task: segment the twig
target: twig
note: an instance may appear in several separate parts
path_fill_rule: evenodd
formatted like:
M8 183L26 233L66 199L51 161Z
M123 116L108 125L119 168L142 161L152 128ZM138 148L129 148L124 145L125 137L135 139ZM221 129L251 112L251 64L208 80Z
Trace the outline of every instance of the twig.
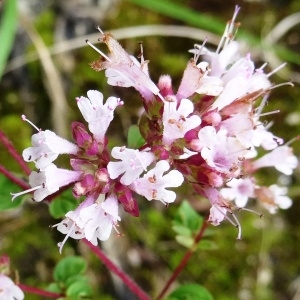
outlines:
M23 189L26 190L31 188L31 186L27 183L21 179L12 174L11 172L7 170L4 166L0 165L0 173L1 173L6 176L9 180L19 186Z
M22 284L18 284L18 285L22 290L22 291L37 295L40 295L46 297L53 298L57 298L57 299L64 296L64 295L47 291L34 287L32 287Z
M149 300L151 299L134 281L125 273L108 258L101 250L101 249L96 246L92 245L90 242L85 239L83 239L83 241L98 257L110 271L117 275L132 292L141 300Z

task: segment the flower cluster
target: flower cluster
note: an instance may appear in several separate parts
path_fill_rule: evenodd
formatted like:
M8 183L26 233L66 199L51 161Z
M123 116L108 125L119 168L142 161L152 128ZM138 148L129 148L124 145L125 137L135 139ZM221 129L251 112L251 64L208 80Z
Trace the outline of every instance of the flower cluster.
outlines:
M274 167L283 174L291 175L298 162L291 149L282 139L272 134L261 119L268 94L273 87L269 80L270 74L264 73L264 66L256 69L249 54L241 56L238 42L233 40L237 25L235 21L239 9L237 6L232 20L228 23L218 48L215 52L211 52L203 45L191 50L194 55L187 64L180 85L175 93L170 76L164 75L160 77L157 86L150 78L148 70L148 61L141 55L140 61L129 55L109 33L104 33L99 29L101 36L100 41L106 44L110 54L104 54L87 41L87 43L101 54L101 59L90 64L95 71L104 70L109 85L135 88L142 97L144 112L140 119L139 130L146 143L139 149L130 149L125 145L109 149L106 132L114 116L114 110L123 103L119 98L109 97L104 103L102 94L94 90L87 91L87 97L77 97L77 105L88 125L89 131L83 123L72 122L72 132L75 143L64 140L49 130L44 131L40 130L32 136L32 146L23 152L24 160L35 162L38 172L33 171L29 177L29 182L32 188L26 192L34 192L34 201L41 201L64 186L73 184L73 193L76 198L84 198L75 211L67 212L65 220L54 226L66 236L63 242L59 245L61 250L67 238L81 239L85 238L96 246L98 240L104 241L109 237L113 227L118 234L117 225L120 220L119 205L132 216L139 216L139 210L136 195L140 195L149 200L158 200L165 204L175 202L176 193L168 188L180 187L185 182L191 184L196 192L210 201L211 206L209 220L214 225L219 225L225 218L240 229L239 221L233 213L234 209L245 207L249 198L257 198L272 214L279 208L288 208L292 202L286 195L286 188L277 185L261 186L255 177L257 170L266 167ZM69 154L72 170L59 169L53 162L61 154ZM256 158L263 150L265 154ZM238 239L242 235L239 229Z

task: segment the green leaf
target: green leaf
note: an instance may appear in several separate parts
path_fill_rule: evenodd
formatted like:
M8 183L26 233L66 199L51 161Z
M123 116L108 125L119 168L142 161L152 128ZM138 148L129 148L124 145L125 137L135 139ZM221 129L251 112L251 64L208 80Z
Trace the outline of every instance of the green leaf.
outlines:
M88 283L85 281L78 281L69 286L66 292L66 295L72 297L71 299L81 299L81 297L88 297L92 295L92 290ZM75 298L74 298L71 296L75 296Z
M55 218L60 218L64 217L66 213L75 209L78 205L78 201L73 197L72 192L70 189L61 194L61 195L52 201L51 202L49 206L49 211L51 215Z
M136 149L140 147L145 144L145 140L144 139L141 135L139 128L137 125L132 125L131 127L130 125L128 132L128 136L127 140L128 146L129 148Z
M86 270L87 266L85 261L83 258L74 256L69 256L60 261L56 266L54 270L54 278L56 281L66 283L70 277L80 274L81 274Z
M17 1L15 0L6 0L4 4L4 8L3 13L1 16L0 33L0 39L1 43L0 52L0 80L4 71L9 54L13 45L17 24Z
M155 11L162 14L185 22L185 23L199 27L203 29L206 29L216 33L222 34L226 24L219 20L214 17L211 17L206 14L201 14L183 5L178 4L173 1L167 0L160 1L162 0L128 0L135 4L146 8L150 10ZM233 8L232 11L233 14Z
M191 248L194 243L194 239L191 237L184 236L178 235L176 237L176 241L181 245L188 248Z
M207 289L200 285L196 284L186 284L181 286L171 293L167 299L168 300L213 300L213 298L211 294L207 291Z
M13 183L2 174L0 174L0 210L6 210L15 208L21 205L22 201L25 197L17 197L13 202L12 199L11 192L16 192L20 191L20 188Z
M57 293L59 294L63 292L62 291L60 285L57 283L53 283L49 284L46 290L50 292Z
M75 282L82 281L88 282L88 277L87 279L86 275L77 274L77 275L72 276L68 278L65 282L66 286L68 287L75 283Z
M192 233L196 233L200 228L202 224L203 220L203 219L190 205L187 201L183 201L180 206L175 216L173 223L174 226L181 226L185 227L191 231Z
M182 236L186 236L190 237L192 234L190 229L185 226L181 225L173 225L172 228L177 234Z
M219 248L217 244L215 242L205 239L206 240L201 240L199 244L198 245L198 249L205 250L215 250Z

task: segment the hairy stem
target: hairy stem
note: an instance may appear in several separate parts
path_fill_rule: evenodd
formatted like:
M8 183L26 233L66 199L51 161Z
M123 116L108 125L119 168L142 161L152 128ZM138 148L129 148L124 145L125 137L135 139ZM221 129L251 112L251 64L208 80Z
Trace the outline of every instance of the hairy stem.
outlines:
M141 300L150 300L150 298L133 280L117 266L104 254L101 249L96 246L92 245L90 242L85 239L83 239L83 241L98 257L110 271L117 275L132 292Z
M206 219L202 225L199 231L194 240L194 242L191 248L187 250L187 251L176 268L164 287L160 293L157 297L156 300L161 300L171 285L175 280L183 269L187 264L192 255L195 251L197 245L201 240L203 236L204 232L207 227L208 223Z
M32 287L22 284L18 284L18 286L23 290L21 291L26 292L32 294L40 295L44 297L54 298L58 298L57 299L64 296L64 295L56 293L51 292L34 287Z
M30 188L30 185L21 179L17 177L5 168L4 166L0 165L0 173L1 173L6 176L9 180L19 186L24 190L26 190Z

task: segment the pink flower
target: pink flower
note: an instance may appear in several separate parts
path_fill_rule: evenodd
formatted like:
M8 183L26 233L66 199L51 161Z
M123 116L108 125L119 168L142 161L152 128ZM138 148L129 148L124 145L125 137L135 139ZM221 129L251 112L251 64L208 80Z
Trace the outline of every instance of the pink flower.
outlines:
M3 300L20 300L24 299L24 294L22 290L8 277L2 274L0 274L0 299Z
M181 99L189 97L196 93L202 94L213 95L219 95L223 88L223 82L219 78L212 76L207 75L209 71L209 67L207 62L202 62L196 65L195 59L191 59L188 64L184 72L182 80L176 95L178 99Z
M210 209L210 213L208 221L209 222L213 225L216 226L220 225L220 224L225 218L227 212L227 208L219 206L220 205L212 205L212 207Z
M103 143L105 134L111 121L113 120L114 115L114 111L116 107L123 104L118 98L114 97L110 97L107 99L105 104L103 104L103 94L95 90L90 90L87 92L88 98L84 97L77 98L77 104L84 118L88 123L89 129L93 134L96 140Z
M248 178L238 179L234 178L233 179L229 181L226 185L228 186L227 187L220 190L221 195L226 199L231 200L235 200L236 205L239 207L245 207L249 198L254 198L255 196L254 192L255 186L253 180L254 179Z
M170 169L170 164L166 161L162 160L162 161L157 162L156 166L141 178L137 179L132 183L130 187L137 193L145 197L149 200L159 200L164 203L170 203L175 201L176 197L176 193L172 191L167 190L166 188L174 187L178 187L182 184L184 180L183 176L180 172L176 170L172 170L164 176L163 174Z
M293 155L293 153L292 148L291 148L287 146L281 146L276 148L272 151L266 154L257 160L253 162L252 166L254 169L258 169L264 167L274 167L279 171L286 175L291 175L293 171L297 166L298 165L298 161L297 157Z
M25 161L29 162L33 161L38 169L43 170L57 158L59 154L76 154L79 149L76 145L58 136L53 132L49 130L41 131L37 133L32 136L32 143L33 147L30 147L24 150L22 155Z
M163 142L169 145L176 139L183 138L186 133L190 130L200 125L201 121L200 117L195 115L189 116L194 110L193 104L190 100L186 99L182 99L178 107L176 101L172 102L164 102L163 123L164 128L163 133Z
M136 150L123 147L114 147L111 153L114 158L121 160L117 162L109 162L107 166L108 172L111 179L115 179L122 174L123 174L119 181L124 185L129 185L145 171L148 166L154 161L155 157L153 153L147 152L143 152Z
M142 96L146 101L153 101L153 95L158 95L162 99L163 99L158 88L152 81L149 76L147 66L148 61L142 61L141 65L136 59L131 57L112 36L108 33L102 33L101 40L108 46L110 53L108 56L98 51L106 60L105 61L101 60L92 63L91 66L97 71L107 69L106 74L108 78L108 83L112 85L128 87L131 86L138 90Z
M287 191L287 187L281 187L275 184L268 187L261 187L256 191L256 195L264 207L265 205L266 209L268 209L270 213L275 214L278 208L284 209L288 209L292 204L292 200L287 196L286 195Z
M224 173L230 173L234 169L239 166L240 162L240 158L245 154L246 150L239 142L236 138L227 136L227 131L222 129L217 132L215 128L211 126L206 126L200 130L198 136L200 142L203 146L201 150L201 155L208 165L216 170L216 171Z

